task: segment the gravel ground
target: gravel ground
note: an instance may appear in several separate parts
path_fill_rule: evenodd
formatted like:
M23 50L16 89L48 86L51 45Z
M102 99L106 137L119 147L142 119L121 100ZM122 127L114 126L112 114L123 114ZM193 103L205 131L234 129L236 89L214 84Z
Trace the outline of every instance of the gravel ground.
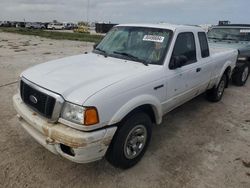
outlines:
M222 101L218 103L208 103L202 95L187 103L165 116L162 124L154 127L152 141L148 150L141 162L134 167L126 171L114 168L104 160L88 164L76 164L51 153L34 141L19 125L12 104L12 97L17 91L17 86L15 82L21 72L30 66L61 57L83 53L92 49L92 43L69 41L59 41L30 36L25 36L7 33L0 33L0 119L0 169L0 187L121 187L173 187L197 187L201 188L214 187L226 188L231 187L239 188L243 187L250 188L250 81L243 87L230 86L226 91Z

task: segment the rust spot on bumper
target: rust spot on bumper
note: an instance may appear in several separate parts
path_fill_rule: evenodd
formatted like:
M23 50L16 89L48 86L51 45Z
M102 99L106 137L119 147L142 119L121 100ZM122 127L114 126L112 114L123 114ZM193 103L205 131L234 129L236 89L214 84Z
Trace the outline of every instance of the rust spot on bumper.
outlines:
M101 142L106 146L109 146L112 140L113 136L111 136L106 138Z
M43 126L42 128L45 135L48 136L49 136L49 131L48 126Z
M83 139L78 137L73 137L68 135L64 132L59 131L55 130L52 129L51 132L50 137L58 142L62 143L66 145L74 148L84 147L88 146L87 145Z
M72 129L61 124L52 124L46 123L48 124L44 124L42 127L44 133L47 137L52 139L56 141L57 143L61 143L74 148L84 147L87 146L86 141L84 138L82 138L78 131ZM70 131L70 135L69 133Z

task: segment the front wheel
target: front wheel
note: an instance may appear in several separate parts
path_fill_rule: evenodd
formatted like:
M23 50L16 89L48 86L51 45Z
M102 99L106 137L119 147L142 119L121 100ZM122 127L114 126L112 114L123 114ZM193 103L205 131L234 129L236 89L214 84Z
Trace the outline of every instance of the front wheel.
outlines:
M151 134L152 130L151 129L152 123L150 118L147 114L143 113L138 113L131 116L124 121L120 126L117 131L107 152L106 157L109 162L116 167L123 168L121 169L126 169L131 167L138 163L143 156L146 150L151 138Z
M206 92L208 100L212 102L216 102L220 101L223 95L227 82L227 77L224 73L217 87L215 87L207 91L207 94Z
M245 63L242 67L238 67L232 76L232 80L234 84L238 86L242 86L245 85L246 82L248 78L249 74L249 66L246 64Z

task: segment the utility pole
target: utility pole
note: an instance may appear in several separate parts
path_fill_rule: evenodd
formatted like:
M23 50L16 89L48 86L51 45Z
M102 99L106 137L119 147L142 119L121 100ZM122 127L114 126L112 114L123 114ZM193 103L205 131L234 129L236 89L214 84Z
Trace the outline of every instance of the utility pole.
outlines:
M89 21L89 8L90 0L87 0L87 24Z

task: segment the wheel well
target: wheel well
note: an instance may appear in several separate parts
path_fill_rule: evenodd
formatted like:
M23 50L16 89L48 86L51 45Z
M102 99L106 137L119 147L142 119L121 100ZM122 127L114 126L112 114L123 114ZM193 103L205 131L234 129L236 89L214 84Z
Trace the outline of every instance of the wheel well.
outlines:
M226 87L228 87L230 78L231 71L231 67L227 67L223 74L225 74L227 79Z
M154 111L152 105L148 104L147 104L140 106L134 109L125 116L122 121L123 121L130 117L130 116L136 114L134 113L142 112L146 113L150 118L152 122L152 123L156 123L156 119Z

